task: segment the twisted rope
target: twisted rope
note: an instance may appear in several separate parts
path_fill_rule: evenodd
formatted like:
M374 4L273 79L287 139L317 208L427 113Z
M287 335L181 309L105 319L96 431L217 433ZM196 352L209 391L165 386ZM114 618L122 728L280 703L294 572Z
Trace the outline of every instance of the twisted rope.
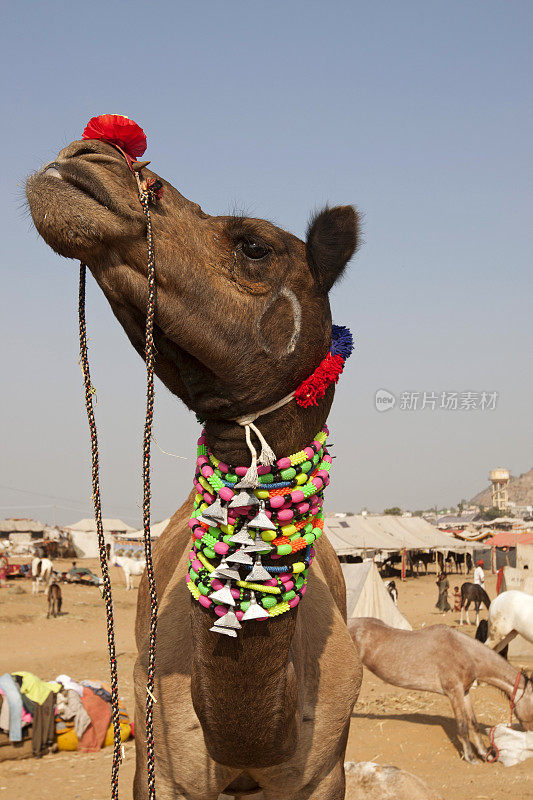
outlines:
M90 432L92 467L92 498L95 514L101 571L103 580L103 596L106 613L108 647L110 664L110 675L113 734L114 745L111 775L111 800L118 800L118 775L121 759L121 742L118 700L118 684L112 594L105 539L103 528L99 479L99 457L97 432L92 399L94 389L91 383L88 355L85 314L86 266L80 263L79 284L79 325L80 363L83 373L86 409Z
M147 382L146 409L143 442L143 534L150 602L149 656L146 691L146 721L147 777L149 800L156 800L155 777L155 755L153 726L154 684L156 661L156 644L158 605L155 578L153 567L150 532L150 463L154 400L154 352L153 329L156 300L155 263L151 217L149 206L150 195L141 182L138 173L134 172L139 191L139 200L146 218L148 292L145 337L145 355ZM88 358L85 313L86 266L80 263L79 294L79 319L80 361L84 379L86 408L91 440L93 500L103 583L103 597L105 602L110 670L111 697L114 747L111 776L111 800L118 800L118 776L121 759L121 739L119 717L117 663L116 658L112 596L105 539L103 529L99 480L99 458L97 432L92 399L94 392L91 382Z
M150 602L149 660L147 673L146 718L147 773L149 800L156 800L155 781L155 760L153 726L154 682L156 662L156 644L158 603L152 557L150 531L150 462L154 399L154 350L153 331L156 297L155 264L152 227L148 192L143 188L138 173L135 172L139 193L139 199L146 218L148 298L147 303L145 344L145 355L147 382L146 409L143 443L143 521L144 543Z

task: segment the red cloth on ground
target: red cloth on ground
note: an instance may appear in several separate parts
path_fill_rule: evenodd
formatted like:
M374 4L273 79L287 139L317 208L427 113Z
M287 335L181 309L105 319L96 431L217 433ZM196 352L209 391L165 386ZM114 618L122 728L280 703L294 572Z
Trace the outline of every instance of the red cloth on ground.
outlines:
M498 571L497 576L496 594L499 595L502 584L504 575L504 570L502 566Z
M103 744L111 719L111 706L98 696L88 687L84 687L84 692L81 701L91 719L91 723L88 727L78 743L78 751L83 752L96 752L100 750Z

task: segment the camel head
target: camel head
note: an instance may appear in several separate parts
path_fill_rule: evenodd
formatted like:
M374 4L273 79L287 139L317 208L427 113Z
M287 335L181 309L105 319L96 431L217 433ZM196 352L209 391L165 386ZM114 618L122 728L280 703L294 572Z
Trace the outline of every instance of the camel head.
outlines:
M163 186L162 198L151 209L156 261L157 301L154 335L156 348L155 371L166 387L206 420L225 420L266 407L297 387L314 369L329 350L332 322L327 294L356 249L358 238L358 217L352 206L326 208L313 219L305 242L265 220L232 216L211 216L158 175L143 166L142 179L159 178ZM136 350L143 356L147 294L146 265L146 221L139 201L137 183L121 152L105 141L90 139L73 142L59 152L57 159L29 177L26 190L33 221L40 235L60 255L86 263Z
M524 730L529 731L533 731L533 684L531 678L524 673L523 674L524 685L519 687L518 692L519 697L515 704L514 708L516 716L523 726Z

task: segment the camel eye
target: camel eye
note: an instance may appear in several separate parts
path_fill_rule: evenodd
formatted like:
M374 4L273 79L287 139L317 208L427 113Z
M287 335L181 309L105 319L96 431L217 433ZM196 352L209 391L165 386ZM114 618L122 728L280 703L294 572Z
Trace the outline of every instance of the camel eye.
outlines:
M259 242L249 239L242 241L240 248L243 254L248 258L254 260L259 260L265 257L268 253L270 249L269 247Z

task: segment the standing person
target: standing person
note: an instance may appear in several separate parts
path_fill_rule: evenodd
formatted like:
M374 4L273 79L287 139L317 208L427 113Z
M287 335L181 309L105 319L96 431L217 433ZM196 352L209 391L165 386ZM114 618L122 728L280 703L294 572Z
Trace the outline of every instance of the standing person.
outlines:
M443 614L446 612L452 610L448 600L449 582L445 572L441 572L437 580L438 592L438 599L436 606Z
M453 597L454 605L453 609L456 613L457 612L461 610L461 596L460 591L458 586L455 586L453 592Z
M473 575L473 580L474 584L481 586L484 590L485 586L485 579L483 567L483 560L477 560Z

